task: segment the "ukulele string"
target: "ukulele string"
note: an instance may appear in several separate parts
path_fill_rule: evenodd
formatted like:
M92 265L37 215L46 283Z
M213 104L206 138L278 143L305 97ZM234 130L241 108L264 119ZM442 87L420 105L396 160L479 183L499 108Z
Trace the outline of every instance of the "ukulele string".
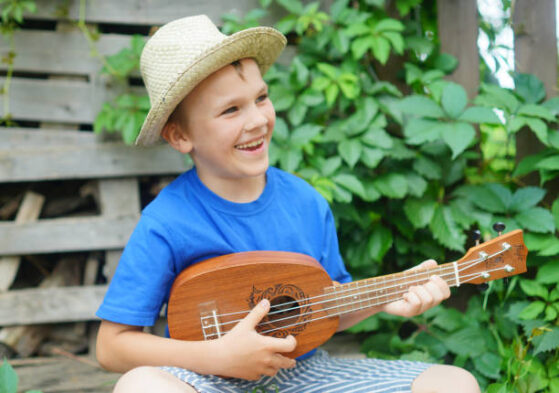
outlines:
M503 249L485 257L463 262L453 262L426 270L417 271L415 274L407 274L400 277L394 277L381 283L384 284L396 282L404 280L408 283L407 279L425 275L430 273L434 270L439 269L440 277L451 275L451 279L455 274L453 264L457 263L459 267L459 272L466 270L488 259L490 259L506 251L507 247ZM270 308L280 310L268 312L268 316L289 311L308 306L324 303L331 300L328 299L320 302L315 302L301 306L297 306L286 309L279 309L284 306L288 306L299 303L296 301L290 301L274 305ZM372 283L358 287L343 289L334 293L338 295L349 291L349 295L337 297L341 299L363 294L355 291L378 285L380 282L372 282ZM245 310L234 312L217 314L217 317L221 317L242 314L247 315L251 310ZM300 299L299 302L307 302L314 299L325 298L332 294L321 294L310 297ZM422 282L428 278L423 276L422 280L409 282L410 284ZM391 289L400 285L382 287L381 289ZM243 318L236 320L230 322L232 323L239 322Z
M300 299L297 301L291 301L271 306L271 309L276 309L282 306L296 304L298 305L293 307L270 312L266 315L273 315L303 308L322 304L333 301L329 296L332 294L323 294ZM346 292L350 293L344 296L337 296L336 300L342 300L382 290L388 290L402 286L402 284L381 287L363 291L362 290L375 285L375 283L362 286L342 290L334 294L337 295ZM415 274L412 276L405 276L406 284L423 283L429 279L424 275L430 271L422 271L422 274ZM223 323L222 325L238 323L240 321L251 311L249 310L235 312L219 314L215 317L221 317L239 314L243 314L242 318ZM439 275L441 278L447 276L454 277L454 270L450 267L448 272ZM312 299L318 299L321 298L326 298L323 300L307 303L301 306L298 302L306 302ZM412 281L406 279L422 275L424 276L418 280ZM378 296L378 298L389 296L392 295L390 293ZM381 283L384 284L390 281L383 282ZM397 279L391 281L398 281ZM401 280L405 278L400 278Z
M260 334L267 334L278 330L285 329L327 318L333 317L330 315L326 315L320 317L312 318L308 320L297 322L292 324L261 331ZM353 308L343 311L339 311L337 315L341 315L349 313L392 302L401 299L402 296L397 297L399 298L382 300L377 303ZM259 323L256 327L260 327L263 325L299 317L315 314L315 311L311 311L304 313L268 322ZM464 276L465 280L461 283L466 283L479 277L480 273L473 273ZM356 304L365 302L366 300L360 300L341 306L346 307ZM338 305L319 310L323 312L341 307ZM505 269L501 267L487 270L487 272L493 272ZM399 295L407 292L407 290L403 291L395 292L390 295ZM228 331L221 330L221 335L228 334L232 329L226 330ZM218 336L217 332L207 335L208 339L214 336ZM385 296L378 296L367 300L368 301L379 299ZM218 325L223 326L237 321L229 321ZM207 328L217 326L215 325L208 325ZM450 286L455 286L455 284L450 284Z

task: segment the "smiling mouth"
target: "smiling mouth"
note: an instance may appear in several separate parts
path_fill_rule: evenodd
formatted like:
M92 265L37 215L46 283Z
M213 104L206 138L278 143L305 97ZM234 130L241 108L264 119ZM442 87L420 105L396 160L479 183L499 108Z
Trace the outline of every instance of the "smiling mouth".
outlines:
M258 149L263 145L264 141L264 137L249 143L236 145L235 148L240 150L249 151L253 151Z

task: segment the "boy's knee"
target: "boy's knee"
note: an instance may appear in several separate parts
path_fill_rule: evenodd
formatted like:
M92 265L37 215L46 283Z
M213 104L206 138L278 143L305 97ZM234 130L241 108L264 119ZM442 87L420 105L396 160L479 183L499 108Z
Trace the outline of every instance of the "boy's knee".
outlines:
M156 367L142 366L133 369L127 372L120 377L115 386L113 393L145 393L158 391L172 393L195 393L196 390L172 375Z
M447 365L434 365L419 375L412 384L412 393L480 393L480 389L476 378L469 372L459 367Z

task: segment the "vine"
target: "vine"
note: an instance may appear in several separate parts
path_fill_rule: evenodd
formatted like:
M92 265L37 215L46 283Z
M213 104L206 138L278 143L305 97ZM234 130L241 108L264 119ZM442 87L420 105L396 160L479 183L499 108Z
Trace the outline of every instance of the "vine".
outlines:
M13 126L14 124L11 119L9 95L14 66L14 60L16 56L16 50L14 40L14 34L20 27L23 22L23 16L25 12L36 12L37 8L34 0L0 0L1 15L0 32L8 41L9 45L9 50L7 54L2 57L1 62L7 65L7 70L4 84L0 90L0 92L3 96L3 116L0 120L0 124L8 126Z

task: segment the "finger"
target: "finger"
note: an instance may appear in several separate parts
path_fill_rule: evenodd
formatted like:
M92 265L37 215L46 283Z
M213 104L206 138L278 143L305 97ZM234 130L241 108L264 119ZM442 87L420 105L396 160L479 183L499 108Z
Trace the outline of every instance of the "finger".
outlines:
M428 282L423 286L427 289L434 299L434 303L438 304L450 296L450 290L447 284L440 277L436 276L431 276Z
M434 303L434 297L427 289L424 285L419 285L421 286L416 286L412 288L411 288L414 292L419 298L420 300L420 307L421 311L423 311L428 308L432 306Z
M296 348L297 342L294 336L290 335L288 337L282 338L266 337L270 344L269 348L275 352L279 352L284 353L292 352Z
M277 368L275 369L284 368L291 368L295 367L296 362L295 360L282 355L278 353L279 354L275 354L271 366Z
M264 299L258 303L249 313L249 314L244 317L238 325L245 325L253 329L257 326L257 325L262 319L269 311L270 307L270 302L266 299Z
M426 260L408 270L408 271L412 271L423 270L433 268L437 266L438 265L436 261L432 259L428 259L430 260Z

